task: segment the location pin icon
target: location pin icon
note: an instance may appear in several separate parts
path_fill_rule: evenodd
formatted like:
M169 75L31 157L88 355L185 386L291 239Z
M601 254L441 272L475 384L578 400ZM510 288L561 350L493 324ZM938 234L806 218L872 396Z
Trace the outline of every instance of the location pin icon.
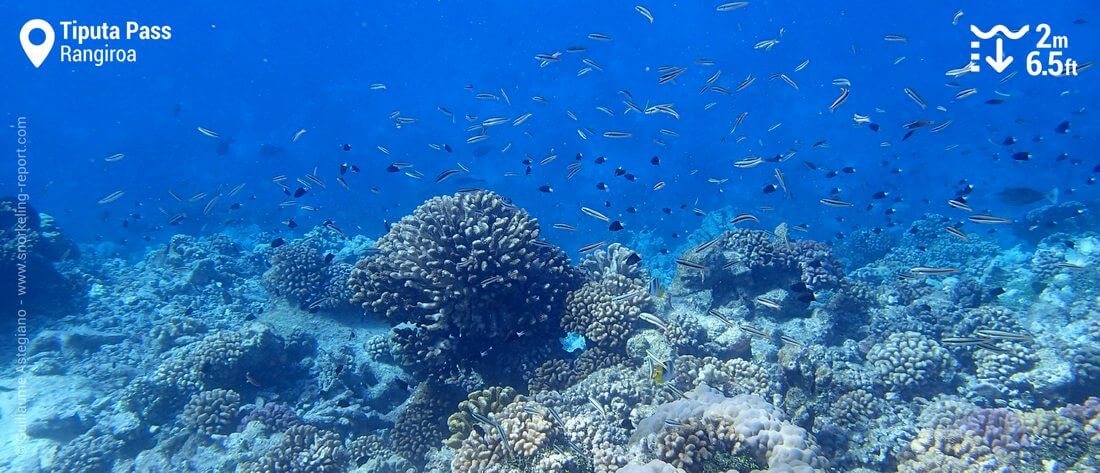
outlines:
M50 52L54 43L55 37L55 33L52 27L47 21L40 19L32 19L24 24L20 32L20 39L23 49L33 65L37 68L42 64ZM45 37L43 42L37 45L31 42L30 35L33 30L41 30Z

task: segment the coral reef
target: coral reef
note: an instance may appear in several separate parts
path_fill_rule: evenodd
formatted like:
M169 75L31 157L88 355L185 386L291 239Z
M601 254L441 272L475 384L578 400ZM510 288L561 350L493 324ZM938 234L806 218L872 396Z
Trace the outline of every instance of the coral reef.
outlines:
M829 462L820 454L812 436L803 429L786 422L782 412L756 395L737 395L729 399L703 385L685 394L687 398L659 405L652 414L640 423L632 438L644 451L669 464L692 472L705 471L720 451L739 455L745 455L770 469L779 471L824 470Z
M646 254L616 243L587 253L575 267L561 250L542 240L538 221L496 193L467 191L431 199L396 224L376 243L322 226L274 246L275 234L176 236L139 259L112 257L109 245L80 247L79 261L48 259L57 271L87 286L86 312L48 320L26 343L26 380L44 394L31 399L24 445L3 444L0 467L3 471L506 472L936 471L1095 471L1100 440L1100 407L1095 386L1100 377L1100 286L1094 266L1100 259L1100 238L1088 232L1049 233L1037 246L1002 249L987 235L968 230L969 242L943 232L947 219L929 214L909 226L851 233L833 249L824 243L801 239L784 223L774 232L733 229L731 208L709 213L677 252L660 262L649 257L656 235L629 236ZM67 250L52 222L42 216L43 250L58 257ZM0 378L0 409L7 420L19 377ZM917 277L913 266L951 266L958 273ZM650 270L668 276L677 271L667 292Z

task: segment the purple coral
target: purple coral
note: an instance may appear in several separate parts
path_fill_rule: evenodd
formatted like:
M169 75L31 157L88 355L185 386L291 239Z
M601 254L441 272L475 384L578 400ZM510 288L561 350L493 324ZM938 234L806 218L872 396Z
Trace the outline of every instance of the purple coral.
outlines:
M998 454L1010 454L1018 452L1029 445L1029 433L1027 429L1022 423L1018 414L1014 410L1003 408L982 408L971 413L959 422L959 428L963 431L982 439L985 444Z
M290 427L300 423L300 419L292 409L282 404L272 402L268 402L253 409L245 415L241 422L238 430L243 430L251 421L257 421L266 427L276 431L284 431Z

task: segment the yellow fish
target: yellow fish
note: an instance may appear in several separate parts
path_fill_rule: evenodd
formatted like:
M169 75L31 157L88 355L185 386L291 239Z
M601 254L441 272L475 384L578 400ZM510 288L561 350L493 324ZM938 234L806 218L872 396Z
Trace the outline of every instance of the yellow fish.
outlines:
M663 384L664 380L665 369L662 365L654 363L652 368L651 377L657 385Z

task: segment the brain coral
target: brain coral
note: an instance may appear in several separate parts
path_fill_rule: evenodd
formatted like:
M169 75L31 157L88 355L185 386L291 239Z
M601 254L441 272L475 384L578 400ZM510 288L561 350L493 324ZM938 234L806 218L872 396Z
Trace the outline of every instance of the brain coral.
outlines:
M1060 414L1076 421L1081 424L1084 430L1091 440L1096 443L1100 443L1100 398L1094 397L1090 397L1080 404L1071 404L1059 410Z
M764 397L771 395L772 377L768 370L750 361L738 358L723 360L713 357L679 356L674 365L677 372L676 379L682 390L689 390L701 384L705 384L728 396L736 394L754 394Z
M94 430L80 435L61 447L56 454L51 467L48 471L56 473L106 473L112 471L112 467L119 452L125 445L122 441L109 434L103 434Z
M448 430L447 417L452 411L459 395L453 387L436 382L426 381L418 385L411 398L397 417L391 433L391 440L394 451L413 463L422 464L429 450L440 446Z
M561 250L538 239L540 230L537 220L499 195L484 190L431 198L394 225L377 243L378 254L359 261L349 277L349 285L355 294L353 300L366 310L384 314L395 322L407 324L394 337L400 350L419 367L434 371L444 370L446 365L477 357L482 350L519 332L529 333L556 327L566 296L579 283L579 277Z
M511 471L506 462L531 458L550 445L553 425L546 411L537 403L526 401L517 401L507 406L500 412L490 416L496 425L481 424L483 428L475 430L463 441L452 462L452 471L473 471L489 473Z
M459 410L447 418L447 425L452 434L444 443L453 448L459 448L471 430L474 422L470 416L469 412L475 412L482 415L488 415L499 411L517 398L516 390L507 386L494 386L481 390L471 392L464 401L460 402L458 406Z
M242 470L251 473L295 473L300 472L323 473L345 472L349 460L347 451L340 436L333 432L321 430L311 425L301 424L290 427L284 434L281 442L270 450L255 464L248 465Z
M592 345L610 350L622 351L636 323L643 314L651 315L655 309L653 301L647 291L645 282L640 279L632 279L620 274L612 273L600 279L588 282L568 295L561 325L564 330L582 334Z
M654 413L639 424L632 440L644 446L644 450L661 460L690 472L708 471L715 453L720 452L735 456L744 455L767 467L772 471L823 471L828 465L826 458L821 454L812 436L806 431L785 420L783 412L755 395L739 395L729 398L705 386L700 386L686 394L687 398L659 405L655 408Z
M219 389L195 393L184 409L181 418L186 426L193 431L208 435L219 434L227 434L233 431L238 422L238 413L241 399L239 394L231 390Z
M916 332L901 332L892 334L883 341L873 346L867 355L867 361L881 377L881 382L892 391L910 393L921 388L948 382L954 377L956 362L949 352L936 342Z
M264 286L273 293L299 304L304 308L317 309L331 309L346 305L351 295L346 283L352 269L351 264L330 261L331 259L309 239L295 241L274 250L269 259L271 266L265 273L263 279Z

